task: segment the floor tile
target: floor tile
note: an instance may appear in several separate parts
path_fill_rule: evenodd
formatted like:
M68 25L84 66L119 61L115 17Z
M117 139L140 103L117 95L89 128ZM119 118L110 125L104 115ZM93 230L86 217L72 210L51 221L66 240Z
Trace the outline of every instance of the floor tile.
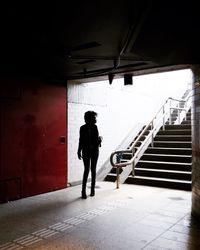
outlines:
M194 249L200 249L199 239L200 231L200 225L191 215L191 192L125 184L121 185L119 189L116 189L115 183L103 182L97 182L98 187L95 197L89 197L85 200L81 199L80 195L81 185L76 186L11 202L0 205L0 250L5 248L6 243L7 250L16 249L30 249L43 250L47 249L94 250L140 250L144 249L148 250L185 249L189 250Z

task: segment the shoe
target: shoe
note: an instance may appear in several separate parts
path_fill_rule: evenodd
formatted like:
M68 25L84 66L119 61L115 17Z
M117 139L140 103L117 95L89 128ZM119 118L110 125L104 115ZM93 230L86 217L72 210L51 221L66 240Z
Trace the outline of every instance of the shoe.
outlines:
M87 199L87 197L86 193L82 193L82 199Z
M92 191L91 192L90 196L95 196L95 191L94 190Z

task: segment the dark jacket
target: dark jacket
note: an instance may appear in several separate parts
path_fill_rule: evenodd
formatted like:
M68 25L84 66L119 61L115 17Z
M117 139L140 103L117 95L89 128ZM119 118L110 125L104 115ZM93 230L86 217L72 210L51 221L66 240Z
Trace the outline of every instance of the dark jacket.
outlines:
M79 142L78 151L89 151L94 150L99 148L101 142L99 138L99 134L97 126L95 124L91 125L85 124L80 127L79 138Z

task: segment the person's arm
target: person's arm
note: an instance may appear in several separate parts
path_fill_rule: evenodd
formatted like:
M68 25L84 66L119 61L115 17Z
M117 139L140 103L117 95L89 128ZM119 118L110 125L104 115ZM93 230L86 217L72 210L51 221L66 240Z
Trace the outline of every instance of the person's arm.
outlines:
M103 138L104 137L100 136L98 138L99 143L99 147L101 147L101 145Z
M82 130L80 127L79 136L79 142L77 154L80 161L82 158Z
M104 137L100 136L99 135L98 127L96 126L97 140L98 146L101 147L101 143L103 138Z

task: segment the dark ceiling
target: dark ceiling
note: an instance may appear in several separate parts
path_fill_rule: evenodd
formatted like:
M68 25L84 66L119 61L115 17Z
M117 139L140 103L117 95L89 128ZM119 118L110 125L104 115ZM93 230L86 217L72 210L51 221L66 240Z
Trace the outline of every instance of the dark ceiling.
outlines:
M199 9L197 5L198 1L161 1L127 0L119 1L115 0L99 1L79 1L73 0L62 4L57 1L50 1L46 4L27 1L20 5L18 1L1 6L1 44L0 73L7 75L28 75L39 76L57 80L78 79L99 76L106 76L110 74L122 74L126 72L134 72L165 67L200 63L199 35L200 27Z

